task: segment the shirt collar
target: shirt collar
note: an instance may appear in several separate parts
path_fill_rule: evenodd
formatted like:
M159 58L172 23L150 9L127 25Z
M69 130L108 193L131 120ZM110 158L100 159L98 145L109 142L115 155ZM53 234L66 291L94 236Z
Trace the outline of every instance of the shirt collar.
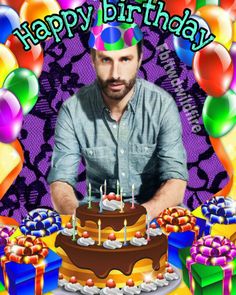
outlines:
M135 113L137 104L138 97L137 93L139 82L139 78L137 78L134 87L134 91L131 98L128 103L127 107L128 111L131 110ZM95 80L95 84L97 97L97 105L98 109L101 114L106 110L108 110L107 106L106 106L102 97L101 90L99 85L97 81L98 80Z

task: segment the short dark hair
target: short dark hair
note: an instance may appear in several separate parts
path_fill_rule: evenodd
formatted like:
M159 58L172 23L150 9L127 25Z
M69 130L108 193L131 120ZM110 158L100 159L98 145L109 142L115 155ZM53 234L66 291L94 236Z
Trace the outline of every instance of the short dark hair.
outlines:
M138 59L140 60L142 52L143 52L143 39L136 44L137 46L138 55ZM91 48L90 50L90 54L91 54L93 61L96 55L96 49Z

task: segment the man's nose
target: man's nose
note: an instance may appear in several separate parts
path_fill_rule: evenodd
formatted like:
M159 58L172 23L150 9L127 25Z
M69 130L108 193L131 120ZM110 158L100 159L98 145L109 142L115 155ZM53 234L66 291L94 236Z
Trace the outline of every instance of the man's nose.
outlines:
M117 80L118 79L120 78L120 66L118 62L113 62L112 69L111 68L112 73L111 71L112 78Z

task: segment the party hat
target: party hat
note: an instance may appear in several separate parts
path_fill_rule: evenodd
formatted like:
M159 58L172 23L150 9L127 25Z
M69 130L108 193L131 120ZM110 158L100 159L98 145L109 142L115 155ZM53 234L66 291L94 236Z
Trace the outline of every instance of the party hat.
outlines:
M142 40L143 36L142 32L136 23L129 23L113 21L114 22L103 23L103 11L101 5L100 5L94 22L92 26L89 41L89 47L98 50L104 51L119 50L132 46L136 45L138 42ZM116 3L116 0L110 0L109 3ZM109 9L108 14L109 16Z

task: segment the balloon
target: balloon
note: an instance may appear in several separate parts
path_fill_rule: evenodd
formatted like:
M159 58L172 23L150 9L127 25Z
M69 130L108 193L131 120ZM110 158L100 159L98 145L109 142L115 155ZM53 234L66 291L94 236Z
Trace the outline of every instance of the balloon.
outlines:
M6 5L11 7L12 8L17 12L19 13L20 8L22 5L24 1L24 0L0 0L0 4Z
M233 77L233 63L230 55L226 48L220 44L215 42L213 42L196 53L193 60L193 70L196 80L202 89L209 95L216 97L220 97L228 90Z
M234 68L233 78L230 85L230 89L234 90L235 93L236 91L236 43L233 43L230 50L230 55L232 59Z
M234 0L220 0L220 5L226 12L230 14L232 20L235 20L236 18L236 1Z
M38 98L39 89L39 85L38 80L35 74L31 71L27 69L21 68L19 68L10 73L5 80L3 86L5 88L12 92L18 99L21 105L23 110L23 114L27 114L33 107L36 103Z
M175 50L177 55L183 63L184 62L186 65L191 66L192 66L192 64L195 52L192 51L191 48L192 43L188 40L181 37L176 37L178 36L173 35L173 42ZM198 21L199 26L205 28L209 33L210 35L210 31L209 27L205 21L201 18L195 15L191 15L190 19L194 19ZM196 38L195 36L195 41L198 42L200 38L200 33L197 33Z
M1 170L0 177L0 201L4 195L12 184L21 171L23 166L24 158L24 154L21 145L18 140L16 140L10 144L0 143L0 172ZM8 224L4 222L8 222L10 224L16 224L17 226L16 220L14 223L12 218L4 217L0 216L0 223Z
M236 20L233 24L233 42L236 42Z
M233 25L229 15L224 9L215 5L207 5L200 8L200 9L196 11L196 15L197 15L203 18L208 24L211 30L211 31L216 37L214 41L219 43L223 45L228 49L229 49L232 43L233 33Z
M164 0L165 4L164 10L168 12L170 15L171 16L175 15L182 16L183 14L184 9L187 8L191 10L193 14L195 12L196 2L196 0Z
M230 131L234 126L236 122L236 94L232 90L228 90L222 97L218 98L212 97L213 96L208 96L205 101L202 114L203 120L204 125L209 135L213 137L220 137L224 135Z
M86 1L87 0L59 0L57 1L62 9L75 9L75 8L83 5Z
M0 5L0 43L5 43L6 40L13 30L20 27L20 21L19 16L16 12L15 10L10 7L4 5Z
M0 87L2 87L2 85L7 75L12 71L17 68L18 68L18 64L16 59L14 55L9 48L2 44L0 44Z
M18 100L15 95L8 90L6 89L0 89L0 141L4 143L9 143L15 140L17 137L21 129L23 119L23 115L22 108Z
M26 21L30 23L31 24L34 20L39 19L44 20L44 16L45 17L52 14L59 14L60 8L59 3L58 5L57 1L51 0L50 1L46 0L28 0L23 3L23 4L20 11L20 17L22 21Z
M31 49L27 51L24 50L23 45L19 39L15 36L14 35L10 35L5 44L14 54L18 62L19 67L24 68L31 70L39 77L42 71L44 59L43 54L43 50L40 44L36 45L35 45L29 40L27 41L31 44Z

